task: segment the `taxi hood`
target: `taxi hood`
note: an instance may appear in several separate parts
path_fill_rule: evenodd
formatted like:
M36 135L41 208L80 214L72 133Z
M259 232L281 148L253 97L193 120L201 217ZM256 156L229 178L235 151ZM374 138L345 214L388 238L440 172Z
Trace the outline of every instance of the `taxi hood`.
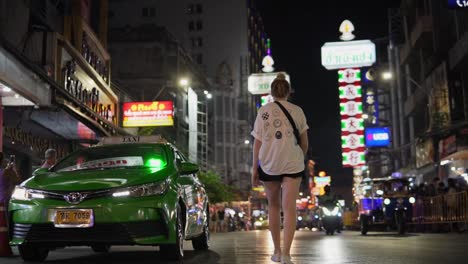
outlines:
M81 170L62 172L57 172L43 171L35 173L35 175L22 184L24 187L48 191L79 191L98 190L123 187L138 185L163 180L170 176L170 172L174 171L167 168L154 172L147 168L124 168L120 169L103 169Z

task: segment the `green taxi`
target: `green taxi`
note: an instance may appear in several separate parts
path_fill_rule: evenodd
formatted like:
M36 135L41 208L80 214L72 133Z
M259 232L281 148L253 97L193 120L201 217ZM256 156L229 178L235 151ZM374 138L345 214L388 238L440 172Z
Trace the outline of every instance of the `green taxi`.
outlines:
M209 246L209 231L208 227L209 215L208 197L202 184L197 177L198 165L191 163L171 144L167 143L158 136L140 137L106 137L96 146L77 151L60 160L56 165L49 169L40 169L34 172L33 176L16 187L9 204L10 244L17 247L24 261L45 261L50 250L71 246L90 246L95 252L107 252L111 245L138 245L159 246L161 256L167 259L179 260L184 257L183 240L191 240L195 250L206 250Z

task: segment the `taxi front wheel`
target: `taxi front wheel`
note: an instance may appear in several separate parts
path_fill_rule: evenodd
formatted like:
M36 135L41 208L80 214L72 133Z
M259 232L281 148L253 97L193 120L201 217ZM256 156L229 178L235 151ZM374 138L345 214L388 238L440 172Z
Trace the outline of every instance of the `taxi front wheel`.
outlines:
M184 225L180 205L177 205L176 232L176 243L174 244L166 244L160 245L160 253L163 259L170 260L181 260L184 256L183 246L184 236Z
M209 229L209 224L207 220L209 216L208 213L205 216L205 222L202 235L201 235L198 237L192 239L192 245L195 250L207 250L209 247L210 238Z
M24 244L25 245L19 245L18 248L20 255L24 261L39 262L43 262L47 257L50 249L46 248L37 246Z

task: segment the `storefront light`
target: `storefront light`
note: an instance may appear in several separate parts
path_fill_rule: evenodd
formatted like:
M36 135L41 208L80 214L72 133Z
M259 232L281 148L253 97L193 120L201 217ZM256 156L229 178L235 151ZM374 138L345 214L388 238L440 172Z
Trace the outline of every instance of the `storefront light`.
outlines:
M443 166L451 162L450 160L442 160L440 163L441 166Z

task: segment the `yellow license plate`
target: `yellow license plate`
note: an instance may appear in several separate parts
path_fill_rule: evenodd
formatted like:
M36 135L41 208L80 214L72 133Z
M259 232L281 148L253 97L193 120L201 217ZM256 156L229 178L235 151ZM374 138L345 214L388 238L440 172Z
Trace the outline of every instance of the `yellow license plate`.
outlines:
M56 209L55 214L54 223L55 227L60 227L67 228L65 227L76 228L82 228L91 227L94 225L94 221L93 210L91 209Z

